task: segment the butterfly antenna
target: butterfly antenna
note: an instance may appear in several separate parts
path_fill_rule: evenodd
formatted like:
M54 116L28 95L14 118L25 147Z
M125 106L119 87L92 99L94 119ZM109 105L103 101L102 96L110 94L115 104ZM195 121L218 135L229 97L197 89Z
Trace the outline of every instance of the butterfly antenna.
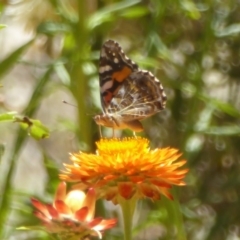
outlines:
M62 102L65 104L72 106L76 108L77 108L77 106L68 102L64 100Z
M65 104L69 105L73 107L77 108L77 106L68 102L64 100L62 102ZM97 114L94 113L86 113L87 116L93 116Z

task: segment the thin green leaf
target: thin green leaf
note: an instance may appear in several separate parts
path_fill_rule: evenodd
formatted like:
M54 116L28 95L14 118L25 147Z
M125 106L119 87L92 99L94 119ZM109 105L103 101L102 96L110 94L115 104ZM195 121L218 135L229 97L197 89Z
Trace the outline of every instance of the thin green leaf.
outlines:
M54 22L45 22L41 24L40 24L37 30L38 33L44 33L49 35L53 35L53 36L60 33L64 33L63 34L71 32L71 27L67 24L60 23Z
M49 136L49 129L38 120L32 120L33 125L31 126L29 130L30 130L29 133L32 137L38 140L41 139L50 137Z
M35 119L31 119L27 117L22 117L24 118L18 118L17 117L16 122L20 122L23 129L27 130L29 135L37 140L38 140L49 137L49 132L48 128L41 123L41 121Z
M213 126L205 130L204 133L212 135L229 135L227 136L239 135L240 133L240 126L235 125L231 125L229 126Z
M1 24L0 25L0 29L2 29L6 27L7 27L7 25Z
M36 110L38 108L36 108L39 104L41 100L43 89L44 89L46 85L49 80L51 74L53 70L53 66L50 66L49 68L42 77L39 81L36 87L35 88L31 98L27 107L24 111L24 114L31 117Z
M207 96L201 96L200 98L204 101L209 105L209 104L215 108L216 110L220 110L225 113L231 116L238 118L240 117L240 113L236 108L229 104L216 99L210 98Z
M55 71L62 82L65 86L70 86L70 82L71 80L69 74L64 65L62 62L58 62L58 63L54 65L54 67Z
M127 18L136 18L144 16L149 13L149 11L147 7L143 7L137 6L138 7L134 7L127 9L120 13L120 16Z
M132 6L142 1L138 0L133 0L131 1L122 1L118 3L109 5L107 7L103 8L90 16L88 23L88 27L89 29L93 29L98 26L104 23L105 22L110 21L115 15L116 17L116 12L125 10L131 6Z
M10 69L16 62L22 54L29 46L34 41L32 40L31 40L13 52L7 57L2 61L0 63L0 78L10 70Z
M234 23L236 24L232 24L220 30L217 30L215 34L218 37L224 37L236 35L237 36L240 32L240 24L238 23Z
M157 32L152 32L150 36L151 40L150 40L152 44L156 47L156 49L158 52L161 58L168 60L171 60L171 54L168 48L162 40L158 34L155 33Z
M194 2L189 0L182 0L181 3L182 8L186 11L187 15L193 19L197 19L196 20L200 18L201 16L201 15Z
M7 113L0 114L0 121L14 121L15 119L15 115L16 117L17 112L5 112Z
M9 169L5 171L5 175L0 177L2 177L1 180L2 186L1 184L0 205L0 222L5 222L8 217L8 212L10 201L10 197L9 199L11 188L11 181L20 150L26 138L26 134L21 127L17 133L16 138L12 152L12 156L9 156L8 163ZM24 112L28 116L32 116L35 112L40 102L43 90L49 80L50 76L52 72L52 66L50 66L48 70L44 73L42 77L36 86L28 105ZM30 131L30 135L31 134L38 139L43 137L47 137L49 133L44 127L38 126L37 130L34 129ZM4 229L0 229L0 236L2 236ZM14 120L17 121L16 117ZM34 126L39 125L38 123Z
M2 158L5 152L5 148L4 144L0 144L0 164L2 162Z
M45 155L44 156L44 163L45 169L49 179L51 179L47 185L46 186L46 191L51 194L55 194L56 189L59 183L59 168L56 162L51 159Z

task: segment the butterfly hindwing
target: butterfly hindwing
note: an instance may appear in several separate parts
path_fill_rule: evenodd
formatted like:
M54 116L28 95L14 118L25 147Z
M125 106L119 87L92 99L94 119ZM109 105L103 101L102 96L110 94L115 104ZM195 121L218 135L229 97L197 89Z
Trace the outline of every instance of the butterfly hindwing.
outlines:
M131 74L125 81L117 93L111 101L108 107L108 111L107 112L112 114L117 113L121 115L126 121L134 119L138 119L140 120L150 116L164 109L166 100L166 97L163 88L160 83L152 74L147 71L136 71Z

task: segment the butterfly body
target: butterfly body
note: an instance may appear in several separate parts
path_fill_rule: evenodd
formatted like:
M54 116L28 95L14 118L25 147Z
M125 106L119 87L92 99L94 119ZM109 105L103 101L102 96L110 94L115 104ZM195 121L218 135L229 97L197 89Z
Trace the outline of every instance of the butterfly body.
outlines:
M128 128L136 132L142 131L143 129L142 125L139 121L153 115L165 108L166 96L162 86L158 79L154 77L154 75L148 71L139 69L138 65L129 59L124 53L118 43L112 40L108 40L104 44L101 51L100 58L99 74L100 80L100 87L101 101L103 109L103 114L94 117L95 122L99 125L116 129L123 129Z

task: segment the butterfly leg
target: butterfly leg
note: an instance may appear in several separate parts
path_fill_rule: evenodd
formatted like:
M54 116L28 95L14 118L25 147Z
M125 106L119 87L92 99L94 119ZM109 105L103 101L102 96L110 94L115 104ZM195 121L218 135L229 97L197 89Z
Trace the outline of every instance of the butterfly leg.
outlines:
M115 130L116 129L112 128L113 131L112 138L115 138Z
M136 133L137 132L133 131L133 135L136 139L137 138Z
M102 132L101 127L102 126L98 125L99 126L99 130L100 138L102 138Z

